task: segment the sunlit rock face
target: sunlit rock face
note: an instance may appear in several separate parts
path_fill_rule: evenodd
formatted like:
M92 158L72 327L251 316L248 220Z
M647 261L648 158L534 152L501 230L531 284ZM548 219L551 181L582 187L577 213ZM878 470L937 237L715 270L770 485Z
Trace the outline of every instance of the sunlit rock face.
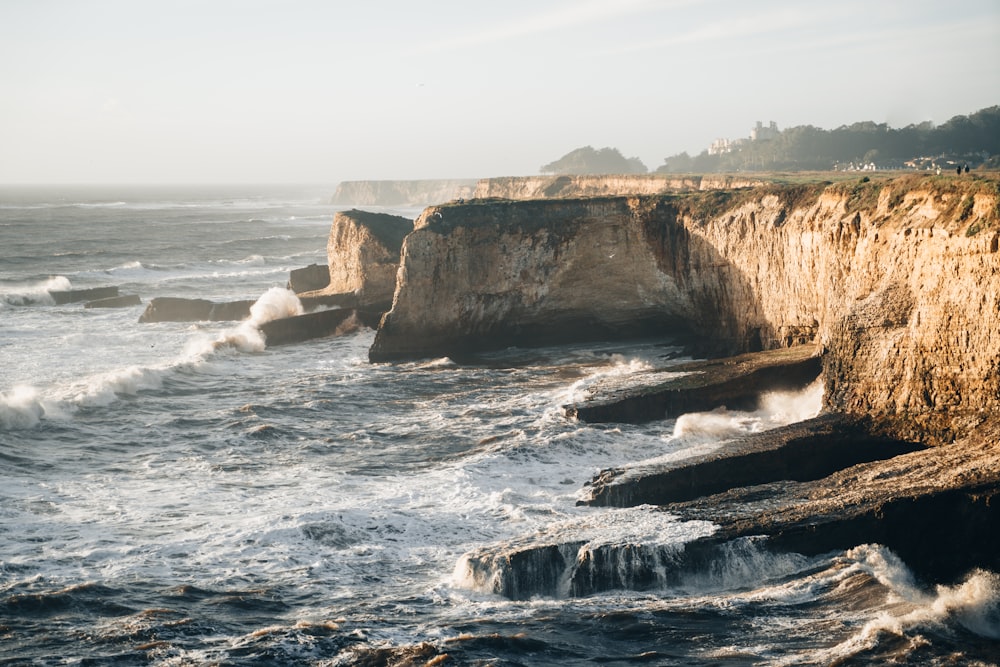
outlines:
M660 174L627 174L623 175L567 175L500 177L480 179L476 185L473 196L477 198L528 199L559 198L571 198L603 196L643 195L750 187L762 183L757 179L724 175L707 175L679 176Z
M657 257L659 247L684 248L670 238L670 232L685 233L682 226L674 224L662 229L651 228L635 208L643 203L639 199L612 198L587 200L505 202L482 202L426 208L406 241L390 320L380 330L371 354L373 360L456 354L469 351L658 331L690 318L694 310L686 291L673 278L674 271L660 268L673 257Z
M852 412L899 417L946 440L1000 407L1000 273L998 191L996 180L908 176L876 182L761 187L668 195L515 201L481 200L429 207L404 243L393 306L379 331L371 351L373 361L438 356L508 346L686 330L695 334L706 354L730 354L815 341L825 350L828 404Z
M329 271L329 283L324 289L305 293L304 297L317 297L325 295L351 295L351 299L343 304L374 308L381 307L388 308L394 291L403 237L413 229L413 221L405 217L357 210L336 213L332 224L327 247Z

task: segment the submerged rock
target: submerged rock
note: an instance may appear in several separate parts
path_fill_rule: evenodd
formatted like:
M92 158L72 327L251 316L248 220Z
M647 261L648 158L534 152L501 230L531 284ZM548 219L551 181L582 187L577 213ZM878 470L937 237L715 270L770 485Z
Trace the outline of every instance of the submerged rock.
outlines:
M250 314L250 309L256 300L245 300L222 303L216 303L208 300L171 297L158 297L151 299L139 320L140 323L179 321L236 321L246 319Z
M87 301L117 297L119 293L119 287L115 286L108 286L86 289L62 290L50 290L49 293L56 305L59 305L76 302Z
M84 304L84 308L119 308L128 307L141 304L141 299L139 295L133 294L123 295L97 299Z

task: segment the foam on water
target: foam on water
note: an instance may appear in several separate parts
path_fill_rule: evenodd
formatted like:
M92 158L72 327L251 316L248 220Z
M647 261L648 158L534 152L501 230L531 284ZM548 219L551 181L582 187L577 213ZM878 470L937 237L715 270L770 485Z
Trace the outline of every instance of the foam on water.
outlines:
M31 428L37 425L46 412L36 389L29 386L19 385L6 392L0 392L0 430L7 430Z
M930 590L918 585L911 572L897 556L883 547L875 545L866 545L847 551L846 558L855 562L855 567L869 574L888 590L886 608L864 624L856 633L830 650L828 654L831 659L840 659L874 649L886 635L902 636L916 630L945 629L948 623L956 623L975 635L994 640L1000 640L1000 574L979 570L969 573L961 583L953 586L939 585Z
M66 291L72 288L70 280L64 276L53 276L44 281L35 283L16 284L0 286L0 307L7 306L20 306L37 304L46 305L53 305L54 301L51 295L52 291Z
M732 411L722 408L709 412L682 414L676 421L673 438L679 440L709 439L724 440L743 434L765 430L815 417L821 412L824 387L822 380L818 379L802 390L766 392L760 397L758 410L750 411Z
M65 419L81 408L107 407L125 397L137 396L142 392L162 389L167 378L203 365L220 352L231 349L244 353L260 353L267 347L259 326L271 320L303 314L303 307L297 296L286 288L272 287L251 306L251 314L248 319L213 336L198 332L187 339L180 354L172 359L147 365L137 364L116 368L55 384L43 389L27 385L18 385L0 394L0 430L35 428L44 419Z
M0 387L0 611L6 631L0 649L30 660L202 663L335 661L353 646L434 642L463 662L462 634L483 635L487 653L467 660L554 664L645 659L646 651L676 651L660 661L691 662L715 654L719 663L826 664L893 633L966 632L996 638L996 575L976 572L958 586L926 590L864 551L808 559L737 545L711 569L688 573L650 592L621 590L581 597L516 602L470 590L457 565L472 550L525 541L582 543L584 554L620 544L652 545L664 553L715 528L705 522L685 523L652 508L607 509L575 506L580 487L602 468L710 450L723 437L785 423L818 408L818 397L764 397L759 411L714 413L640 425L589 425L564 418L562 406L583 398L596 383L662 372L662 344L573 346L539 351L508 350L470 366L443 359L407 364L367 364L370 330L267 351L256 327L269 319L300 313L297 297L283 289L288 269L324 259L331 209L311 203L291 206L288 198L156 193L141 199L110 191L0 209L0 247L11 254L0 270L0 354L4 358ZM223 302L261 295L246 323L137 323L139 312L50 305L47 290L110 284L143 296L195 296ZM548 642L580 651L569 657L531 647ZM40 220L47 226L43 244L23 232Z

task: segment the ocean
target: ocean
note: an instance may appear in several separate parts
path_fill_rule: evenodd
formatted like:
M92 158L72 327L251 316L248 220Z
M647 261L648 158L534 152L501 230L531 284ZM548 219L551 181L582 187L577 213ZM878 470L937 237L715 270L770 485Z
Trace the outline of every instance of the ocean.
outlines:
M988 665L1000 662L1000 577L980 570L947 587L916 580L905 563L877 543L817 557L771 553L756 543L740 544L705 570L643 590L618 590L581 597L537 595L516 602L498 596L469 575L462 556L474 550L537 540L644 543L669 549L714 529L709 523L679 521L653 508L594 508L575 505L585 483L604 468L703 453L736 436L807 418L820 410L821 388L768 396L756 412L717 411L644 425L588 425L566 418L561 406L582 398L595 381L686 360L669 339L505 350L455 362L449 358L371 365L366 356L375 334L366 328L296 345L269 347L254 325L297 309L297 298L285 288L291 270L326 261L326 242L334 212L329 189L302 187L6 187L0 188L0 665L426 665ZM249 322L138 322L146 302L156 296L259 301ZM50 291L108 286L142 297L143 305L108 310L54 302ZM413 217L420 211L376 209Z

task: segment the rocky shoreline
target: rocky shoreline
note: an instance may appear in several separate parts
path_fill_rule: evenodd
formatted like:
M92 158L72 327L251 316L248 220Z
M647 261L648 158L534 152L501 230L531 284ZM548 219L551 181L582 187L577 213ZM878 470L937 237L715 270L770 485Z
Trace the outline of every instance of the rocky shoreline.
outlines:
M680 375L611 388L583 403L567 407L567 416L585 421L642 421L720 405L751 405L756 394L776 386L800 386L820 374L825 388L823 415L813 420L730 443L724 450L669 466L604 471L585 487L582 503L609 506L654 505L679 520L711 522L715 531L686 545L558 543L536 536L467 553L459 567L473 587L514 598L538 595L584 595L597 590L650 587L669 572L709 561L728 549L747 548L815 554L876 542L888 546L929 582L953 581L974 567L1000 571L997 514L991 504L1000 489L1000 352L995 333L1000 327L1000 180L993 176L970 179L910 176L873 181L762 186L672 194L455 202L426 208L403 245L393 305L380 324L370 355L372 362L453 355L514 345L630 336L687 334L691 350L711 360L686 367L663 369Z
M751 409L763 391L801 388L820 377L824 387L824 412L814 419L732 441L715 452L664 465L629 466L600 472L581 491L581 504L665 513L675 521L702 522L712 530L685 544L556 541L537 535L468 552L457 566L470 586L509 597L580 595L616 588L643 589L661 585L684 570L709 567L712 561L767 551L819 554L875 542L891 548L926 582L951 582L977 567L1000 571L1000 519L993 508L1000 489L1000 187L1000 176L970 178L911 176L870 181L784 185L704 179L689 183L514 180L500 185L523 199L476 198L429 206L417 220L356 210L338 213L331 228L327 267L309 266L290 277L304 306L317 311L261 325L270 344L293 343L367 326L378 329L369 356L374 363L468 354L511 347L653 336L686 341L688 350L704 360L636 373L624 382L596 384L588 400L565 407L567 418L587 422L641 422L718 408ZM252 302L225 304L160 297L148 303L144 321L246 318ZM638 186L667 190L626 192Z

